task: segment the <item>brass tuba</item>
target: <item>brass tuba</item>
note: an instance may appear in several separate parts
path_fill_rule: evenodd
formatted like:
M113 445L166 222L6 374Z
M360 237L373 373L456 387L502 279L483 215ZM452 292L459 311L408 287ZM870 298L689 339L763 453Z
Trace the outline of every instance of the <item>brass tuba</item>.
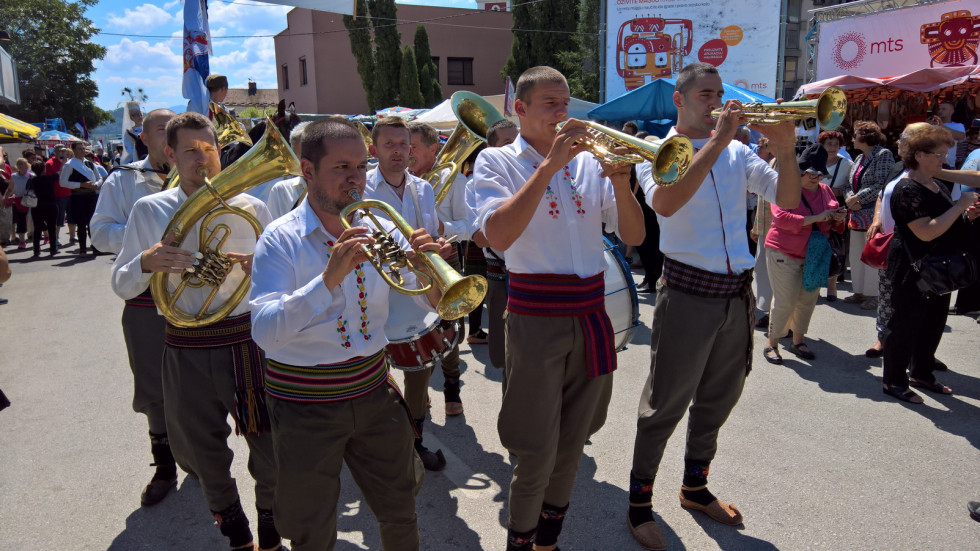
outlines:
M251 147L253 143L242 124L219 104L210 101L209 108L213 118L212 123L214 125L217 136L217 143L219 150L235 142L241 142L246 144ZM179 185L179 178L175 166L167 176L163 185L162 189L170 189Z
M609 128L590 121L581 121L586 127L587 138L583 141L589 151L599 160L607 164L637 164L649 160L653 166L652 174L657 185L664 187L668 187L678 182L684 175L689 167L694 154L693 145L687 136L679 134L654 142L650 142ZM628 154L617 154L612 151L622 147L628 149ZM560 130L566 123L557 124L556 129Z
M225 303L210 311L211 303L236 262L220 250L230 234L229 226L220 223L213 229L209 229L210 223L219 216L226 214L236 214L246 219L253 228L257 239L263 230L259 221L245 210L228 205L227 200L269 180L289 174L300 174L300 164L274 124L268 119L264 136L244 155L212 179L205 178L205 186L197 190L178 208L164 232L164 238L173 232L173 240L167 245L180 246L193 226L200 220L198 256L200 263L197 269L180 274L180 281L172 294L168 288L168 273L158 272L153 274L150 280L150 288L158 308L170 323L178 327L200 327L209 325L226 318L249 292L250 277L245 277ZM212 290L197 313L184 312L176 306L177 299L186 288L198 288L208 286Z
M742 105L742 112L748 122L758 124L777 124L786 120L800 120L810 118L815 118L823 130L834 130L843 122L847 108L847 100L845 92L840 87L832 86L823 91L818 98L812 100L776 103L746 103ZM721 115L722 109L716 109L710 114L715 118Z
M462 163L475 151L486 144L488 130L491 125L504 118L494 106L477 94L467 91L458 91L451 96L451 104L453 111L459 122L440 151L431 170L421 177L433 186L435 204L439 206L445 198L458 173L463 169ZM439 173L447 167L452 169L446 179L440 178Z
M421 271L409 260L408 255L391 235L385 232L371 209L381 210L407 239L414 230L400 214L386 203L375 200L362 200L354 189L348 193L355 201L340 212L341 223L345 229L351 227L348 217L358 211L373 224L375 229L371 234L376 243L361 246L371 263L388 285L397 292L408 295L418 295L426 292L436 284L443 294L437 307L438 315L445 320L459 319L475 309L483 300L487 292L487 281L483 276L475 275L463 277L434 251L418 252L417 259L424 264L429 273ZM408 289L400 272L403 268L416 275L421 286L416 289Z

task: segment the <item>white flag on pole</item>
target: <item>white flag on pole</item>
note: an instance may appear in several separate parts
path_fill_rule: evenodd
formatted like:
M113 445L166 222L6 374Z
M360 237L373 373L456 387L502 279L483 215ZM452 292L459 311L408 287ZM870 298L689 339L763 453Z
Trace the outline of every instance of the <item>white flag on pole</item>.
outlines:
M182 89L183 97L189 100L187 110L197 112L208 117L209 94L205 84L205 80L209 74L209 54L213 53L211 46L210 34L208 25L207 8L206 0L186 0L184 6L183 67L183 76Z

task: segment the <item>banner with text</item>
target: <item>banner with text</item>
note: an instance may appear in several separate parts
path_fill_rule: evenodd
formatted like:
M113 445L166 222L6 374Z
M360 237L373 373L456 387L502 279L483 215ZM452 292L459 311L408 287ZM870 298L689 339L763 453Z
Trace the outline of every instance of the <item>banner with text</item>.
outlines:
M980 4L975 0L954 0L824 22L819 25L816 81L847 74L865 77L880 78L902 75L925 68L977 65L980 42Z
M698 61L710 63L718 68L724 81L770 97L777 97L776 86L780 0L742 0L738 2L716 2L693 0L607 0L606 83L605 101L609 101L658 78L674 78L685 65Z

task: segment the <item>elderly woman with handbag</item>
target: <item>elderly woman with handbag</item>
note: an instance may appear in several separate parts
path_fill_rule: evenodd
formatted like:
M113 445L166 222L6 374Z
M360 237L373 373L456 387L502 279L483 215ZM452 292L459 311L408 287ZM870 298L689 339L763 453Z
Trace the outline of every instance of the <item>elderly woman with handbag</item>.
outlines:
M767 346L764 351L765 360L774 364L782 364L782 359L778 350L778 340L790 328L793 333L790 351L806 360L815 360L815 355L806 344L804 339L819 293L819 288L826 285L832 250L827 236L832 229L842 231L846 213L839 206L830 187L820 182L828 172L826 167L827 153L819 144L812 144L800 154L797 160L801 174L802 187L800 204L794 209L786 210L772 203L773 222L765 240L768 275L773 293Z
M948 151L955 144L947 129L935 126L908 136L903 140L902 157L909 174L896 185L889 202L896 227L887 260L886 277L890 279L892 315L885 324L884 343L883 392L905 402L922 404L923 400L910 386L941 394L951 394L953 390L937 381L933 373L936 369L935 354L942 337L947 318L951 291L969 284L976 278L976 244L972 243L967 221L980 215L976 193L965 191L955 203L947 188L936 181ZM938 265L953 266L961 269L946 272L931 269ZM972 272L972 276L958 277Z
M848 180L849 185L845 190L845 203L849 211L850 246L849 257L853 295L843 301L849 303L861 303L861 308L867 310L877 310L878 282L878 270L861 262L860 257L865 244L867 230L871 224L878 195L886 183L887 176L895 161L891 152L883 146L884 136L876 123L868 121L858 121L854 127L854 146L861 151L851 168Z

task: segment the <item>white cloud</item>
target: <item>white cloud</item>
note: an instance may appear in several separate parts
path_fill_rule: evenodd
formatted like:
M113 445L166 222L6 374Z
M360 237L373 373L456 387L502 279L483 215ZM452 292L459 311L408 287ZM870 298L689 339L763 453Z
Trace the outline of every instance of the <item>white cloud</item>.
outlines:
M133 9L125 8L123 16L115 15L108 15L107 20L110 27L132 31L139 33L165 25L169 25L175 21L175 17L169 14L168 12L153 4L143 4Z
M163 9L168 11L178 6L183 6L183 0L173 0L164 4L163 5Z
M131 74L139 74L145 72L158 72L176 70L179 74L183 69L182 55L174 51L172 44L180 46L180 42L167 40L152 43L142 40L134 41L128 38L123 38L118 44L108 46L106 55L101 64L102 67L110 71L121 71Z

